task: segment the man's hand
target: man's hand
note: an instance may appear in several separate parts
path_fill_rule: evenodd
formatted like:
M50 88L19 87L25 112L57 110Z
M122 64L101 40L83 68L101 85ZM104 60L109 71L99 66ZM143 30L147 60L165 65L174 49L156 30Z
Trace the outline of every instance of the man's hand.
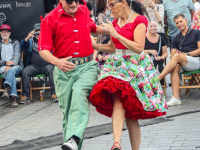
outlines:
M12 67L6 67L4 72L6 75L6 72Z
M60 59L58 59L58 60L56 64L56 65L60 70L64 72L68 72L74 70L74 69L76 66L76 65L68 61L68 60L72 58L72 56L69 57Z
M103 56L100 54L99 53L97 57L99 61L103 61Z
M34 36L35 31L31 31L25 39L26 43L31 37L32 39Z
M6 64L6 66L9 66L14 64L15 63L11 61L7 61Z

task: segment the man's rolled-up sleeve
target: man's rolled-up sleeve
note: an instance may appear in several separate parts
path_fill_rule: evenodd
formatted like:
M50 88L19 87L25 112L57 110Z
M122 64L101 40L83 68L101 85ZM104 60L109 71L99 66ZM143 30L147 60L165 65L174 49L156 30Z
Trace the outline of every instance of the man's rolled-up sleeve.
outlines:
M95 33L96 33L96 26L95 22L91 19L90 20L90 32Z
M51 22L50 24L50 20L48 18L44 20L41 24L41 30L38 43L38 51L44 50L48 50L51 51L53 47L53 26Z

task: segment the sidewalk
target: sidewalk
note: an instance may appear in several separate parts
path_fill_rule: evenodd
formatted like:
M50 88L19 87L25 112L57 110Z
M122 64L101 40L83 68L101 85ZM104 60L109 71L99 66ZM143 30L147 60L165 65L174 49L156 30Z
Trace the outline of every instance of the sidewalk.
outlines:
M58 103L50 103L50 97L45 97L45 101L42 102L38 101L38 97L32 101L29 105L23 105L16 109L11 109L8 114L3 114L0 118L0 150L3 150L16 140L25 141L33 140L37 139L41 137L53 136L59 133L62 134L62 118L63 116L59 107ZM194 142L191 142L194 149L195 143L194 144L196 138L200 142L199 135L199 126L198 126L200 122L199 117L199 113L195 113L177 117L173 117L174 121L169 121L164 123L149 125L141 128L142 132L142 144L141 148L151 150L149 147L155 150L152 146L157 146L159 142L164 148L169 149L169 147L176 147L182 150L182 146L184 146L184 143L181 144L176 141L190 141L190 136L194 135L195 138L193 138ZM199 91L200 90L196 89L191 91L187 97L182 96L182 104L174 107L170 107L167 116L175 115L186 112L192 112L200 109ZM84 146L83 150L88 150L93 149L97 147L98 150L102 149L110 149L112 142L112 134L107 135L103 135L95 138L89 139L84 140ZM93 127L107 124L111 123L111 119L97 113L94 107L90 105L90 118L89 122L88 127ZM123 132L122 145L123 149L128 150L130 149L127 130ZM167 100L169 100L172 92L171 87L167 87ZM60 146L56 147L51 146L51 149L47 147L45 150L60 150ZM140 122L140 124L145 124L147 123L152 124L152 120L145 120ZM0 111L4 108L10 108L6 105L1 108L0 105ZM60 145L62 142L60 139ZM167 79L169 80L169 75ZM34 149L34 147L29 149ZM169 143L171 142L172 146ZM183 128L185 131L184 133Z
M140 150L195 150L200 149L200 133L199 135L200 130L199 126L200 122L200 112L196 113L175 117L173 119L175 120L169 122L152 125L141 127L142 136ZM84 140L83 146L82 150L110 150L112 146L113 142L113 134L108 134L110 135L105 135L98 137ZM126 130L127 131L123 131L122 137L121 146L123 150L131 150L131 144L130 146L128 131ZM52 148L42 149L45 150L61 150L61 146L57 146Z

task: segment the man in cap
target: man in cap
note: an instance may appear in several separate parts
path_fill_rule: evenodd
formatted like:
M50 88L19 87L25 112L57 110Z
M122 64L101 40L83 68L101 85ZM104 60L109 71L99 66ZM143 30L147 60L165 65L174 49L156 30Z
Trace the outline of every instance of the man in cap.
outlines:
M4 77L5 78L4 87L5 89L2 96L4 98L9 99L10 95L12 98L11 107L16 107L18 106L17 101L16 79L15 76L21 74L23 67L23 63L21 59L21 54L20 45L18 41L15 41L10 39L11 31L11 27L8 25L5 24L0 27L1 36L2 40L0 43L0 75Z
M26 49L28 50L27 59L25 66L26 67L23 71L22 75L23 79L22 84L22 95L21 99L19 103L22 104L29 102L30 102L30 89L29 91L30 85L30 78L33 77L38 74L45 74L48 78L49 76L49 81L51 89L51 97L52 102L57 102L58 100L55 91L55 89L53 77L53 73L54 65L51 64L47 62L42 58L40 56L38 50L38 42L40 31L40 23L36 23L33 28L33 31L30 32L26 38L21 41L21 48Z
M100 27L96 26L94 22L90 17L90 13L88 9L85 5L79 5L79 0L61 0L57 8L56 8L46 16L42 22L41 27L41 32L39 40L39 45L38 47L40 55L47 61L55 65L54 74L54 78L56 90L57 95L59 100L59 104L64 116L63 119L63 134L64 142L62 146L62 150L80 150L82 145L83 135L89 119L89 102L87 98L90 91L94 85L97 81L99 71L98 67L98 63L94 60L92 55L94 51L91 43L90 32L95 33L102 34L107 31ZM53 54L50 52L53 48Z

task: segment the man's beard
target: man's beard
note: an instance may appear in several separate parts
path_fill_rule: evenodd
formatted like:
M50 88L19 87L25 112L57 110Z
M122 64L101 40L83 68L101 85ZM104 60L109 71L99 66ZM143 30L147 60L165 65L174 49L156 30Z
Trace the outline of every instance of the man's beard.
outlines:
M2 36L1 34L2 39L5 40L9 39L9 35L7 36Z

